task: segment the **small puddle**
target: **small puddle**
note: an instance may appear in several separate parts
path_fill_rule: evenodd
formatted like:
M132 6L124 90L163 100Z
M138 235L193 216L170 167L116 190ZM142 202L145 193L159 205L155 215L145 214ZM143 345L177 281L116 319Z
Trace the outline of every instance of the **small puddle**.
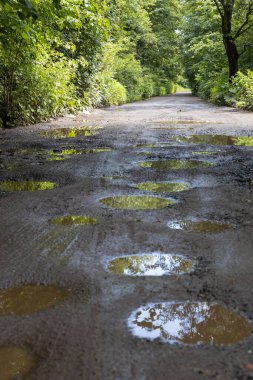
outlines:
M213 166L213 164L208 162L192 160L165 160L161 161L148 161L140 162L137 164L141 167L148 168L152 168L156 169L165 170L172 169L170 170L187 169L202 168L209 167Z
M134 145L134 148L152 148L156 147L156 143L142 143Z
M114 197L110 197L99 200L102 204L108 207L120 209L137 210L144 210L161 209L173 204L177 202L172 199L165 199L156 197L146 196L116 196Z
M179 192L184 191L190 189L190 187L188 184L184 183L164 182L146 182L136 185L135 187L141 190L153 192L162 193Z
M213 221L199 221L185 220L181 220L183 221L170 222L166 225L171 229L178 230L182 230L191 232L206 233L220 233L234 228L234 226L230 224Z
M183 120L177 119L179 120L169 120L161 121L151 122L149 123L158 124L180 124L184 125L205 124L212 123L209 121L191 120ZM214 122L214 124L217 124L217 122Z
M78 150L72 149L57 151L51 151L49 152L50 156L48 160L51 161L61 161L75 155L90 154L106 152L109 152L113 150L110 148L95 148L93 149L88 149Z
M193 135L191 136L175 136L174 135L173 140L179 142L183 142L197 144L219 145L226 146L244 146L249 147L253 146L253 137L243 136L238 136L216 135Z
M169 302L165 303L149 304L136 310L130 317L128 321L129 327L134 335L140 338L152 340L158 339L165 343L194 344L198 344L203 343L207 344L224 345L236 344L241 342L251 334L251 325L246 319L239 314L218 304L210 304L206 302L199 302L173 303Z
M75 127L71 128L62 128L41 132L40 135L47 138L60 139L68 138L85 137L89 137L98 134L98 130L102 128L99 127L85 126L83 127L78 127L80 128Z
M97 223L97 219L93 218L89 216L70 216L57 217L50 220L49 222L53 224L62 225L93 225Z
M42 311L59 304L70 294L70 290L53 285L49 286L39 285L34 285L30 284L23 286L5 289L0 290L0 316L7 315L19 315L17 316L29 315L36 312Z
M146 254L127 256L116 258L110 261L108 265L108 270L114 273L119 275L138 276L152 276L175 275L179 275L183 274L188 273L193 269L193 262L185 257L178 255L167 254L157 253L152 253L150 254Z
M221 153L221 151L196 151L192 152L192 155L211 155Z
M0 376L1 380L13 380L22 378L31 371L31 369L35 367L35 357L22 348L14 346L8 346L4 347L0 347L0 372L1 370Z
M57 185L58 184L50 182L30 181L0 181L0 190L5 191L28 191L47 190L54 189Z

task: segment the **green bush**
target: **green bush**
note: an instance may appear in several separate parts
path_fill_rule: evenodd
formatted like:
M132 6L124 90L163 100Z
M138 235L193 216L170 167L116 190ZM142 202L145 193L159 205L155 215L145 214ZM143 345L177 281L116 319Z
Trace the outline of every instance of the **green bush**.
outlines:
M103 86L102 92L103 102L106 105L119 105L125 103L127 100L127 95L126 90L122 84L121 84L116 80L112 78L108 78L108 79L104 81Z
M238 108L242 108L250 110L253 110L253 71L248 70L246 74L239 72L237 74L233 81L234 89L235 87L236 101L236 105Z

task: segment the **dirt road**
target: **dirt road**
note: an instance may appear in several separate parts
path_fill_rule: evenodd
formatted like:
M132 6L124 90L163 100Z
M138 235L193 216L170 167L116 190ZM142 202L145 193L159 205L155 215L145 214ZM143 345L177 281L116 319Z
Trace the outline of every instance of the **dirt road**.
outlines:
M22 371L7 376L9 369L0 373L0 380L16 379L38 380L183 380L214 379L225 380L253 378L253 341L251 320L253 316L253 198L252 194L253 164L253 114L224 107L216 107L188 94L177 94L116 107L112 107L58 119L52 122L0 132L1 166L1 181L22 181L49 182L53 188L42 191L7 191L11 183L3 185L0 194L1 227L0 232L0 288L8 291L0 290L0 347L19 347L31 356L33 363ZM190 272L159 276L133 276L107 270L108 261L117 257L147 253L178 254L193 263ZM137 309L145 307L146 312L176 303L176 315L184 301L188 305L181 320L187 333L179 332L180 328L174 326L178 339L171 340L167 316L161 316L162 323L154 327L157 314L147 315L143 323L136 324L135 318L142 317L143 309L136 317ZM148 210L138 209L138 199L132 210L130 197L127 210L103 203L105 197L134 196L155 197L172 203L152 210L152 200L148 199ZM197 313L206 312L208 305L219 305L240 315L244 322L235 320L227 322L222 310L205 324L203 315L198 323ZM186 185L184 190L159 193L145 190L146 183L170 182ZM71 215L92 217L92 224L54 224L54 218ZM84 136L70 131L61 139L61 131L52 136L48 132L57 128L89 126ZM247 323L245 336L233 345L226 345L227 334L232 340L243 328L240 323ZM207 141L197 135L223 135L244 137L241 139L209 137ZM194 326L189 333L187 317ZM208 221L216 222L209 231ZM157 166L152 162L163 162L162 167ZM133 329L132 322L139 328L139 332ZM216 335L225 339L215 342ZM204 227L194 223L204 221ZM195 314L191 317L192 304ZM190 161L193 167L186 168Z

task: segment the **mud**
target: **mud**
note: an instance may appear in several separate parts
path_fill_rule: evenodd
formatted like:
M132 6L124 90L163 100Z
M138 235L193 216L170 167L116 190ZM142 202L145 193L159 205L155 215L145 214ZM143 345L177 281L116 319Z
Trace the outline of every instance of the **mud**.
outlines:
M71 289L71 296L48 308L26 315L5 314L0 316L0 347L21 347L36 359L36 364L22 377L28 380L214 380L245 380L251 378L250 366L253 362L251 324L253 317L252 291L253 199L252 193L253 167L253 148L249 146L226 145L214 146L205 141L201 145L173 140L175 136L214 135L253 137L252 124L252 113L211 105L189 94L178 94L115 107L111 107L13 130L0 131L0 181L28 181L57 183L57 188L45 191L0 191L1 226L0 231L0 290L19 288L27 284L50 286L54 285L62 289ZM218 305L223 308L217 320L208 316L205 322L196 324L193 343L176 344L162 341L161 336L153 341L134 336L128 325L129 317L142 306L170 304ZM146 253L179 254L197 264L190 273L159 276L136 276L118 275L105 269L105 260ZM108 207L100 203L101 199L123 196L132 197L154 195L136 187L139 183L154 183L169 182L190 184L187 191L173 193L174 205L154 210L127 210ZM213 221L237 226L219 233L194 232L167 228L167 222L186 220ZM138 166L138 161L149 162L178 160L187 162L192 159L214 165L187 170L161 169ZM80 128L84 125L98 127L93 135L65 138L43 137L40 133L59 129ZM101 149L105 147L113 149L99 154L73 154L69 159L52 162L48 160L50 151ZM53 224L48 222L58 216L87 216L97 219L98 223L86 226ZM171 122L180 130L150 130L161 122ZM191 154L195 151L212 151L221 150L218 154L197 157ZM231 346L224 335L226 331L233 331L228 338L242 334ZM209 344L212 335L225 344ZM140 158L138 154L141 150L150 151L150 156ZM158 195L166 202L171 194ZM187 331L182 339L190 339ZM183 124L188 120L195 124ZM227 318L224 308L229 311ZM231 325L231 315L235 323Z

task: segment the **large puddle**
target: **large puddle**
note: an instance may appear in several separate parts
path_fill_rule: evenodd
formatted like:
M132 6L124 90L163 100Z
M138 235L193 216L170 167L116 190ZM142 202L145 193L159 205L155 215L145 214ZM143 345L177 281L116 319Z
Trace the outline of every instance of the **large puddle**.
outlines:
M65 289L54 285L49 286L39 285L34 285L31 284L23 286L5 289L0 290L0 316L7 315L19 315L17 316L28 315L37 312L42 311L61 303L70 293L69 289Z
M89 154L100 153L113 151L112 150L111 148L95 148L93 149L81 149L83 150L68 149L57 151L50 151L49 154L50 154L49 161L61 161L65 159L69 158L76 155Z
M167 343L196 344L204 343L206 344L227 345L239 343L249 336L251 332L251 326L247 320L239 314L218 304L211 304L204 302L169 303L163 303L149 304L136 310L130 317L128 321L130 329L136 337L153 340L158 339Z
M19 347L13 346L0 347L0 380L14 380L23 379L26 374L28 374L35 365L35 360L34 356L23 349Z
M148 254L144 254L127 256L116 258L110 261L108 265L108 270L114 273L119 275L138 276L153 276L174 275L178 275L188 273L193 269L193 262L185 257L184 256L168 254L156 253L152 253Z
M136 185L135 187L141 190L153 192L162 193L179 192L184 191L189 189L190 187L188 184L184 183L164 182L146 182Z
M54 188L58 185L55 183L51 182L31 181L1 181L0 184L0 190L5 191L30 191L45 190L49 190Z
M58 139L70 138L83 137L88 137L93 136L97 134L100 127L85 126L83 127L63 128L56 129L45 131L40 133L41 136L49 138Z
M68 216L56 217L50 220L49 222L53 224L62 225L93 225L97 223L97 219L94 218L89 216L78 216L70 215Z
M151 168L163 170L167 170L172 169L170 170L187 169L204 168L213 166L213 164L208 162L203 161L191 160L163 160L161 161L149 161L139 162L138 165L145 168Z
M167 225L170 229L187 231L191 232L206 233L220 233L234 228L234 226L230 224L213 221L202 220L202 221L187 220L184 220L180 221L171 221L167 223Z
M165 199L157 197L145 196L116 196L112 197L105 198L100 200L101 203L108 207L119 209L138 210L144 210L161 209L173 204L177 202L172 199Z
M173 140L180 142L184 142L196 144L221 145L224 146L246 146L250 147L253 146L253 137L243 136L238 136L216 135L193 135L191 136L175 136L174 135Z

